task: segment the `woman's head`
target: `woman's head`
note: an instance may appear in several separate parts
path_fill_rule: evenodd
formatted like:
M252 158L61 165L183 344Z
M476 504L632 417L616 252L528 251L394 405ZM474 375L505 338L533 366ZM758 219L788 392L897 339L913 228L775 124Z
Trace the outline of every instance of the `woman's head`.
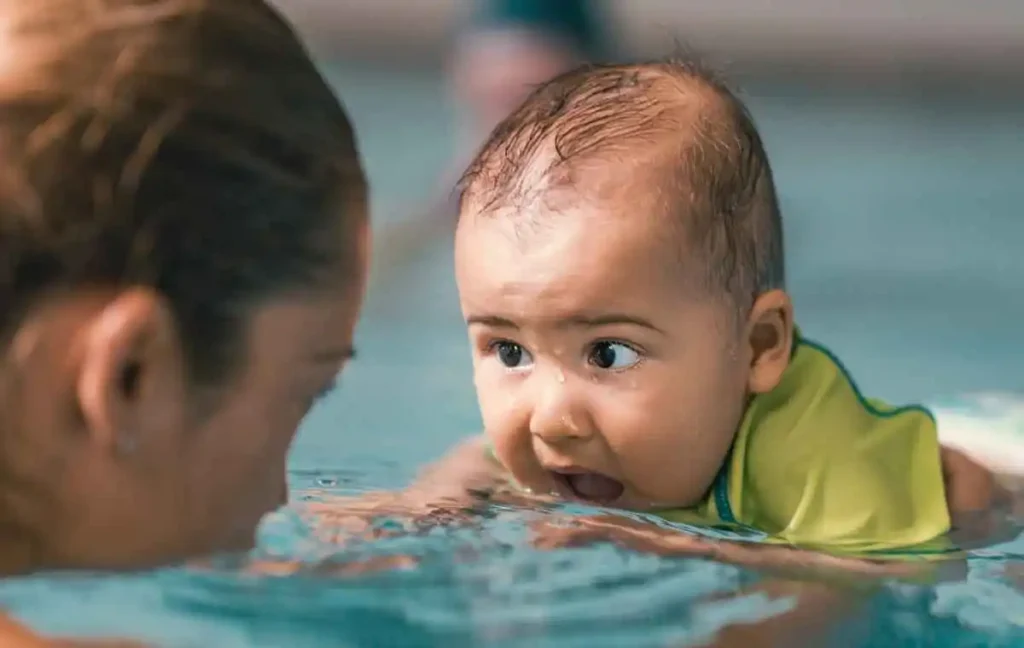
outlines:
M262 0L0 0L0 339L0 539L0 559L11 570L40 566L131 567L218 549L245 548L260 516L283 499L285 453L301 418L347 359L364 285L367 249L366 185L348 118L291 30Z

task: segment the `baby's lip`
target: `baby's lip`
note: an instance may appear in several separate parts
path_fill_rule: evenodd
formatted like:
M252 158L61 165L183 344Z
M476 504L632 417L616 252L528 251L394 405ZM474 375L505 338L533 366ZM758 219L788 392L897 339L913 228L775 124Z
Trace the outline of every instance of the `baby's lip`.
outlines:
M563 497L591 504L610 505L621 498L625 490L624 484L618 480L598 472L574 465L569 466L551 467L547 468L558 489Z
M544 468L550 472L555 474L570 475L590 473L596 472L589 469L576 465L565 465L561 466L553 465L545 465Z

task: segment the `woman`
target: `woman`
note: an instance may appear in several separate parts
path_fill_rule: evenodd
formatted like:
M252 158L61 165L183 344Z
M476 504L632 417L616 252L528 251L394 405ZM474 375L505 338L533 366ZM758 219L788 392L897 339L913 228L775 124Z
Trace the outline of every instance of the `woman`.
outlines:
M352 334L363 295L368 244L367 187L348 117L289 26L262 0L31 0L0 0L0 324L4 351L0 371L0 572L10 576L48 569L134 569L166 564L208 552L247 549L262 515L285 501L285 454L302 417L352 355Z

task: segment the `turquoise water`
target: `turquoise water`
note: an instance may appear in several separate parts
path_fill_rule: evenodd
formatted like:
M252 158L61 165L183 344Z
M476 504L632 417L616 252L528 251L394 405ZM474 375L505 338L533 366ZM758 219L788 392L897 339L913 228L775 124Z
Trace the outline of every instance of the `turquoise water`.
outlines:
M1018 329L1024 318L1024 253L1024 182L1024 114L1015 103L948 98L892 96L771 86L751 89L751 105L768 143L785 209L791 287L802 328L840 354L866 392L902 401L989 390L1024 392L1024 350ZM708 636L724 624L774 615L780 605L752 596L711 603L709 597L737 592L757 579L751 572L706 561L662 559L600 547L541 553L525 542L524 512L498 511L474 531L441 531L344 549L312 540L288 514L269 518L264 533L265 549L287 556L349 560L370 554L404 553L419 558L417 569L347 577L316 574L281 579L244 575L229 567L206 571L173 569L124 577L39 577L0 584L0 603L42 630L90 635L116 633L151 639L165 646L577 646L681 646ZM357 337L360 359L346 372L339 391L309 416L291 456L293 499L299 503L310 489L344 492L403 485L420 466L479 425L444 236L440 237L402 272L376 284ZM1024 571L1024 539L974 552L965 575L934 587L895 585L887 588L830 638L836 646L1008 646L1024 644L1024 598L1014 583ZM373 184L379 226L401 219L433 192L457 131L439 76L335 69L331 72L355 119Z

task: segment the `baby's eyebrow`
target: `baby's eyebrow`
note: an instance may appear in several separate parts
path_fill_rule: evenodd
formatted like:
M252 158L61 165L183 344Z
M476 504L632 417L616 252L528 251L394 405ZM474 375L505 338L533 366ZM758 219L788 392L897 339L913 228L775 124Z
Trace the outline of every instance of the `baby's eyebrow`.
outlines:
M518 324L509 319L493 315L471 315L466 318L467 325L473 325L473 324L497 327L512 328L519 329Z
M575 314L559 320L560 324L567 326L581 326L589 328L594 328L604 326L625 324L639 326L660 333L664 332L646 319L638 316L621 313L608 313L610 314L591 315ZM467 325L474 324L497 327L519 329L519 325L507 318L494 315L471 315L466 318Z
M638 326L662 333L662 330L657 327L645 318L633 315L621 313L611 313L591 316L585 315L575 315L566 319L567 323L573 325L591 327L596 327L619 324L628 324Z

